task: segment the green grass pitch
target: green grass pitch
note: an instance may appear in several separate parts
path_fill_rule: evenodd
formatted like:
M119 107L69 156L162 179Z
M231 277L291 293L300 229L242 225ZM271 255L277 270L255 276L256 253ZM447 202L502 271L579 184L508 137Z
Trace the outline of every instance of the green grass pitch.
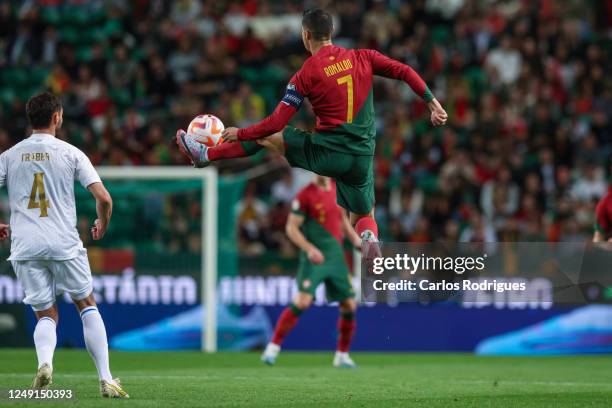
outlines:
M107 406L142 407L376 407L612 407L612 356L550 357L480 357L467 354L440 354L354 353L353 357L360 366L355 370L331 368L332 353L282 353L275 367L262 366L257 353L221 353L210 355L194 352L158 353L139 353L111 352L112 374L121 378L132 399L125 401L100 399L93 364L84 350L57 350L55 360L54 389L73 389L76 400L59 402L15 402L2 399L0 406L51 407L55 406L98 407ZM0 350L0 386L1 390L29 387L35 366L35 355L32 349L8 350Z

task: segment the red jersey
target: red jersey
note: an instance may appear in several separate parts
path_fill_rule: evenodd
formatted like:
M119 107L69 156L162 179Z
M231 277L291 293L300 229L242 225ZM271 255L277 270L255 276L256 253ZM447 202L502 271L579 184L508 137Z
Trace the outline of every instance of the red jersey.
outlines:
M612 185L608 187L608 192L599 202L596 207L595 216L596 216L595 225L595 229L604 235L604 237L606 240L612 236Z
M325 250L326 246L332 244L342 243L344 236L343 229L342 210L336 202L336 184L332 180L331 187L328 191L313 182L304 187L297 195L292 204L292 212L304 216L305 220L302 226L303 233L307 240L311 242L322 250Z
M372 89L373 75L402 80L408 84L416 94L428 101L432 100L433 96L424 82L413 69L374 50L362 49L347 49L333 45L326 45L305 61L302 67L291 79L286 89L285 95L272 114L257 124L238 130L238 140L250 140L267 136L283 129L301 105L304 98L308 98L316 116L316 132L313 136L313 143L322 145L334 150L360 155L372 155L374 151L374 141L375 131Z

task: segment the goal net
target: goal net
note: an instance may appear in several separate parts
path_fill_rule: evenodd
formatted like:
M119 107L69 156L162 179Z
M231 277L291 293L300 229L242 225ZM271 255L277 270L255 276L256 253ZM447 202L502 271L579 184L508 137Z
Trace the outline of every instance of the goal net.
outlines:
M214 352L217 348L217 326L216 295L218 243L218 192L216 167L202 169L162 167L99 167L98 171L114 199L114 213L107 236L89 250L92 269L105 274L116 272L134 274L136 278L118 278L117 298L124 292L123 299L107 299L103 300L177 305L201 302L203 306L201 344L203 351ZM85 216L86 223L95 213L95 202L85 197L79 200L79 213ZM101 285L106 289L110 284L104 280ZM145 278L147 276L157 277L157 281Z

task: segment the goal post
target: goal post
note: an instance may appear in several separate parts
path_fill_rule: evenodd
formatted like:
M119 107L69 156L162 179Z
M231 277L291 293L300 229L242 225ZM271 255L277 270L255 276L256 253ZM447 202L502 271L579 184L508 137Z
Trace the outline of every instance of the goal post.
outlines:
M202 205L201 218L201 298L205 310L203 314L201 347L204 352L217 352L217 305L216 301L217 295L218 219L218 178L217 169L213 166L202 169L198 169L187 167L180 167L148 166L144 167L126 166L102 166L97 168L99 174L103 181L108 180L184 180L189 179L201 181L201 201Z

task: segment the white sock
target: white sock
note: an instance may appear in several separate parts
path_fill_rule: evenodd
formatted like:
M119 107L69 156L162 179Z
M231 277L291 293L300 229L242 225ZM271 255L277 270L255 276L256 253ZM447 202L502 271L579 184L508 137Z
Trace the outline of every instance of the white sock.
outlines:
M35 328L33 336L35 346L38 360L38 365L39 369L45 363L52 367L52 361L57 342L56 329L56 323L51 317L43 317L38 320Z
M265 354L269 355L270 354L275 356L278 355L281 349L281 346L271 342L269 342L266 347L265 352Z
M80 313L83 325L83 330L86 347L94 362L101 380L112 382L112 377L109 366L109 359L107 337L104 323L96 306L91 306L84 309Z
M371 230L367 229L363 231L360 236L361 239L364 240L372 242L378 242L378 238L376 236Z

